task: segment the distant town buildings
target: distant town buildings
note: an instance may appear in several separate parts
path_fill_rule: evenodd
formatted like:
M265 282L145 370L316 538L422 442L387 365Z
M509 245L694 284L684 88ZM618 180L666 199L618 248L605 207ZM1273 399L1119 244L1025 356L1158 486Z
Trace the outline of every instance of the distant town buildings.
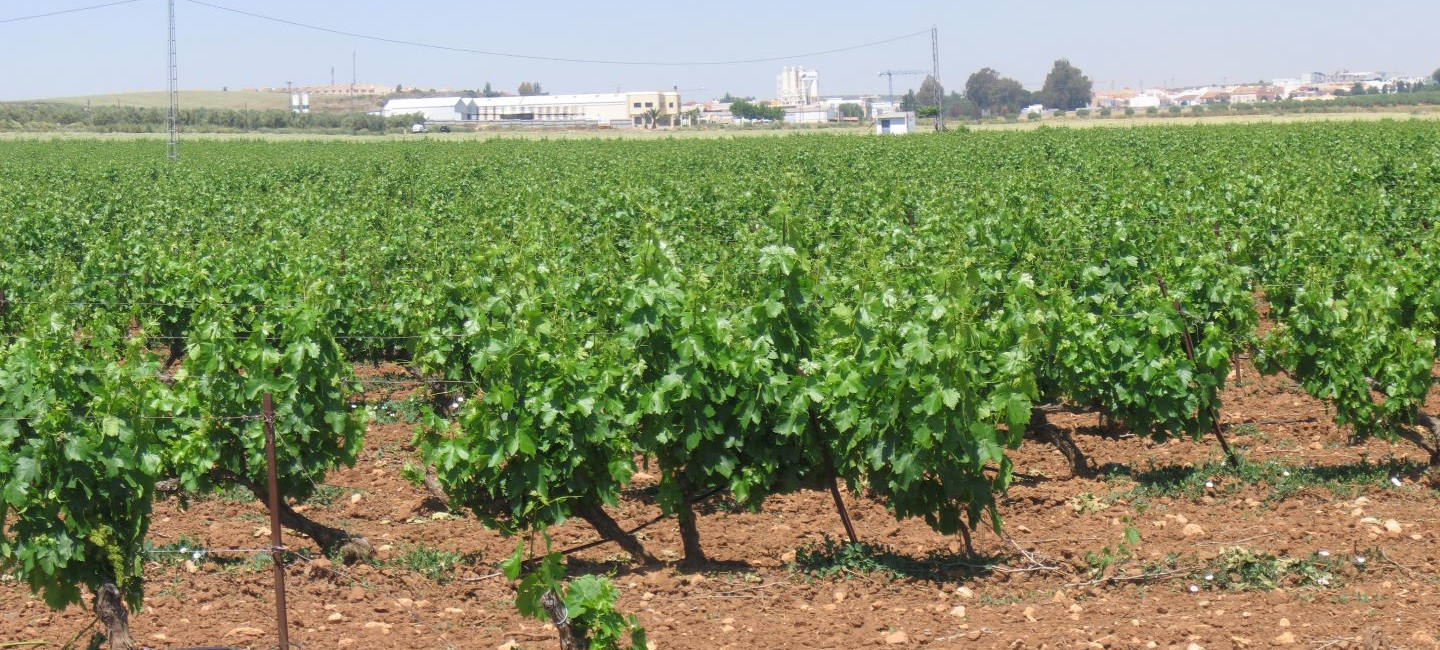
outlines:
M390 87L377 84L332 84L245 89L263 91L290 91L302 99L297 107L292 99L292 110L307 111L310 96L361 96L379 100L390 97L376 115L416 115L428 122L490 124L560 124L634 127L660 125L727 124L747 121L732 114L730 102L712 101L682 103L678 91L661 91L480 97L448 89L429 91L432 97L416 97L417 89L401 86ZM1339 70L1331 73L1311 72L1267 82L1170 88L1127 88L1093 91L1090 107L1141 111L1222 103L1240 105L1289 100L1320 100L1357 92L1392 92L1430 82L1424 77L1393 77L1385 72ZM801 125L877 119L888 115L896 133L914 127L898 121L899 106L876 95L821 96L818 70L800 66L784 66L776 77L776 97L749 102L783 110L784 123ZM1021 113L1047 115L1052 112L1038 103L1021 108ZM777 117L754 118L763 122L781 118Z
M643 92L512 96L467 98L455 96L443 97L390 99L381 110L383 116L418 115L427 122L518 123L568 123L576 125L609 126L650 126L661 121L668 123L678 119L682 100L676 91L647 91Z
M1426 79L1419 77L1393 77L1384 72L1354 72L1346 70L1329 73L1311 72L1291 78L1277 78L1267 83L1167 88L1100 90L1093 93L1091 105L1098 108L1127 108L1140 110L1174 106L1182 107L1221 103L1236 104L1248 104L1286 100L1314 100L1327 99L1354 91L1357 83L1368 92L1385 92L1393 89L1396 83L1415 84L1424 83Z

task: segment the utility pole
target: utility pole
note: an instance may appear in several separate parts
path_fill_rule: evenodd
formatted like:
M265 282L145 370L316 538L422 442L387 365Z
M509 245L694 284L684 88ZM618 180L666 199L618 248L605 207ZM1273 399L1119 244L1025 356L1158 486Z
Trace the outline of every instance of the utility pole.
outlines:
M168 0L168 84L169 104L167 116L167 122L169 139L167 155L170 160L178 160L178 132L177 128L179 104L178 99L178 74L176 41L175 8L174 0Z
M937 103L936 132L942 132L945 130L944 121L944 91L943 86L940 82L939 67L938 36L938 26L932 25L931 33L932 47L932 74L937 86Z

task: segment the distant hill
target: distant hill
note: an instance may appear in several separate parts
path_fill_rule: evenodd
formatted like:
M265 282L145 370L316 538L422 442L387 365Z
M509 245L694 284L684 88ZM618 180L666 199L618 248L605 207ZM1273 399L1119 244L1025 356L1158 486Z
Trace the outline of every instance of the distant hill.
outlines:
M249 109L253 110L288 109L289 99L287 93L239 91L181 90L179 100L181 108ZM125 106L145 108L168 108L168 94L164 91L133 92L25 100L11 103L47 103L104 106Z

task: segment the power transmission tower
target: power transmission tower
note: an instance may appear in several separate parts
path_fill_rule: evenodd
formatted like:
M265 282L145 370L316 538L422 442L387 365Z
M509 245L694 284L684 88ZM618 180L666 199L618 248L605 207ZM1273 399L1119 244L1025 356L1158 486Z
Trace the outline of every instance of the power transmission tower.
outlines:
M168 0L168 81L169 103L167 118L169 140L167 153L170 160L178 160L178 133L177 128L179 104L178 97L178 73L176 39L175 8L174 0Z
M938 35L938 27L932 25L931 33L932 47L932 74L936 83L937 99L937 105L936 128L937 132L942 132L945 130L944 121L945 112L944 107L944 88L940 81L939 68Z

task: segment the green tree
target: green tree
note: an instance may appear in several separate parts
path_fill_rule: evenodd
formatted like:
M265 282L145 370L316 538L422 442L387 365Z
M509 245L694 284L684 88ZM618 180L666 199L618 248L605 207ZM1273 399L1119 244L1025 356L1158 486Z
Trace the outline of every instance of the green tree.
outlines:
M491 84L487 81L484 86L481 92L482 96L487 98L498 97L501 93L498 91L493 90Z
M980 116L980 111L978 107L974 102L957 92L953 91L947 95L945 102L945 110L947 118L958 119L966 118L973 119L978 119Z
M1023 88L1019 82L1010 78L1002 78L994 69L986 67L971 75L967 80L965 87L965 95L978 107L983 115L1002 113L1017 113L1023 105L1031 99L1031 93Z
M731 114L737 118L751 120L765 119L780 120L784 119L784 109L780 107L764 106L742 99L737 99L731 103Z
M900 111L916 111L919 107L919 101L916 93L914 90L910 90L902 98L899 107Z
M862 118L865 112L863 107L857 103L846 102L839 105L838 109L839 115L843 118Z
M1350 90L1350 95L1365 95L1368 91L1365 85L1361 82L1356 81L1352 86Z
M915 96L920 107L938 107L943 90L939 82L932 76L927 75Z
M544 94L539 82L531 82L527 81L522 83L518 86L517 91L520 96L527 96L540 95Z
M1042 103L1049 107L1061 110L1072 110L1089 106L1092 94L1092 81L1066 59L1058 59L1048 74L1039 95Z
M1433 83L1440 85L1440 68L1437 68L1431 75L1430 77Z

